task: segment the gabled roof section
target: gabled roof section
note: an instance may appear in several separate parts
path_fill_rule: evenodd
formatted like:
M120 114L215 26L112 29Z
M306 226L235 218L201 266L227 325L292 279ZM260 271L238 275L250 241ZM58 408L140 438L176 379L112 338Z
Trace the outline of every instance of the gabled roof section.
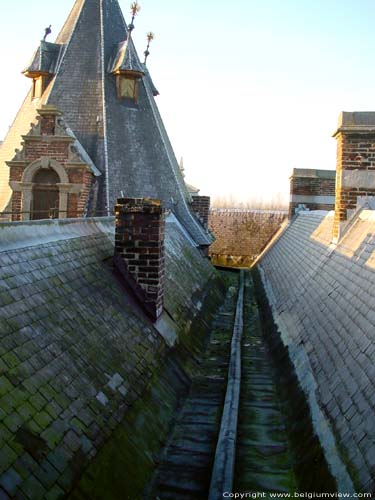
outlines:
M63 46L59 44L52 43L41 41L40 45L34 54L32 59L27 67L23 72L26 76L32 76L36 74L48 74L52 75L55 74L59 59L60 55L62 52Z

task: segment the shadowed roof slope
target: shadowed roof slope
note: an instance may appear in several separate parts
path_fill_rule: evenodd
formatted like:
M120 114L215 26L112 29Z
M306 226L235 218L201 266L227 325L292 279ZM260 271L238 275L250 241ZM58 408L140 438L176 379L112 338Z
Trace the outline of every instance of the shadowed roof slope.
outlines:
M191 200L154 99L155 89L148 73L139 59L132 40L128 38L127 26L117 0L77 0L55 43L64 45L64 50L56 69L56 75L38 103L38 108L42 104L53 104L63 113L66 122L102 174L97 209L105 213L111 210L122 191L129 197L149 197L161 199L167 208L171 208L198 245L211 244L211 239L190 210L189 204ZM131 59L134 67L143 69L144 77L140 80L137 105L118 98L115 75L111 72L120 46L126 40L127 54ZM30 108L30 96L25 100L25 107ZM26 132L21 113L22 133ZM0 171L8 168L0 164ZM5 156L4 161L13 159Z
M114 218L93 218L0 224L0 498L31 498L35 499L66 498L74 483L88 464L111 439L118 443L113 431L124 419L127 412L134 403L147 401L145 392L153 375L158 377L167 360L168 348L162 337L139 309L121 280L113 272L110 260L114 252ZM189 241L173 215L169 215L166 222L166 287L165 304L169 320L183 345L187 326L202 308L202 301L216 272L211 265ZM134 473L133 462L124 473L125 478Z

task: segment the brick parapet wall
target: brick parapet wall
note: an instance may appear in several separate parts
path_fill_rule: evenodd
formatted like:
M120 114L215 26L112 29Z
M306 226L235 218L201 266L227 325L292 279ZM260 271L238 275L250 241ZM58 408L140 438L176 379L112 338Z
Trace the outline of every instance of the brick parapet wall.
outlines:
M209 223L209 227L216 239L210 248L210 255L213 263L219 265L242 266L249 266L260 253L268 242L276 232L287 216L287 211L241 211L234 209L212 209L210 212Z
M340 129L336 135L337 141L337 171L336 192L335 215L333 227L333 236L336 240L340 235L340 230L350 215L350 211L354 211L357 207L358 197L375 196L375 132L368 132L358 133L357 130L341 132Z
M165 268L164 251L165 213L159 200L155 200L144 198L123 198L118 200L115 209L116 225L115 248L115 265L123 275L150 317L155 321L160 315L163 309Z
M208 227L210 207L210 197L206 196L192 195L192 208L195 213L205 228Z

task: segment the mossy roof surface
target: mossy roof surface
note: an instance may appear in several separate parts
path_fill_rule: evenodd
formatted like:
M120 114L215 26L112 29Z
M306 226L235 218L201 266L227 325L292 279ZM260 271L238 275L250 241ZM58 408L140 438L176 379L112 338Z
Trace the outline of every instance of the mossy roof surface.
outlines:
M17 226L18 235L8 244L3 237L0 250L0 494L11 496L21 492L28 498L45 498L67 492L84 467L94 456L124 416L127 409L141 394L166 353L166 345L153 326L135 305L120 280L114 275L110 260L113 249L113 220L104 224L78 221L64 228L64 223L25 224ZM189 315L194 316L201 306L199 299L214 270L191 244L173 216L167 222L166 239L166 307L179 328L183 329ZM33 228L38 238L22 239L22 234Z

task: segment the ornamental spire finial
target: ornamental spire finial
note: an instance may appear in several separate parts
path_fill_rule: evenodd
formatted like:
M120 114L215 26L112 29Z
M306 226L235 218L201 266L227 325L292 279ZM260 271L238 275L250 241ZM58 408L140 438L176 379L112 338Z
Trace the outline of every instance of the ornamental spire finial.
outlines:
M130 36L131 34L131 33L134 29L134 20L136 16L139 12L141 8L137 0L131 4L131 9L130 11L132 15L132 19L131 22L128 27L129 33Z
M147 59L150 54L149 50L150 44L155 37L154 33L150 31L150 32L147 33L147 41L148 41L146 50L144 52L145 58L144 63L146 66Z
M43 40L44 41L46 40L47 36L51 34L52 32L51 25L48 26L50 27L45 28L45 32Z

